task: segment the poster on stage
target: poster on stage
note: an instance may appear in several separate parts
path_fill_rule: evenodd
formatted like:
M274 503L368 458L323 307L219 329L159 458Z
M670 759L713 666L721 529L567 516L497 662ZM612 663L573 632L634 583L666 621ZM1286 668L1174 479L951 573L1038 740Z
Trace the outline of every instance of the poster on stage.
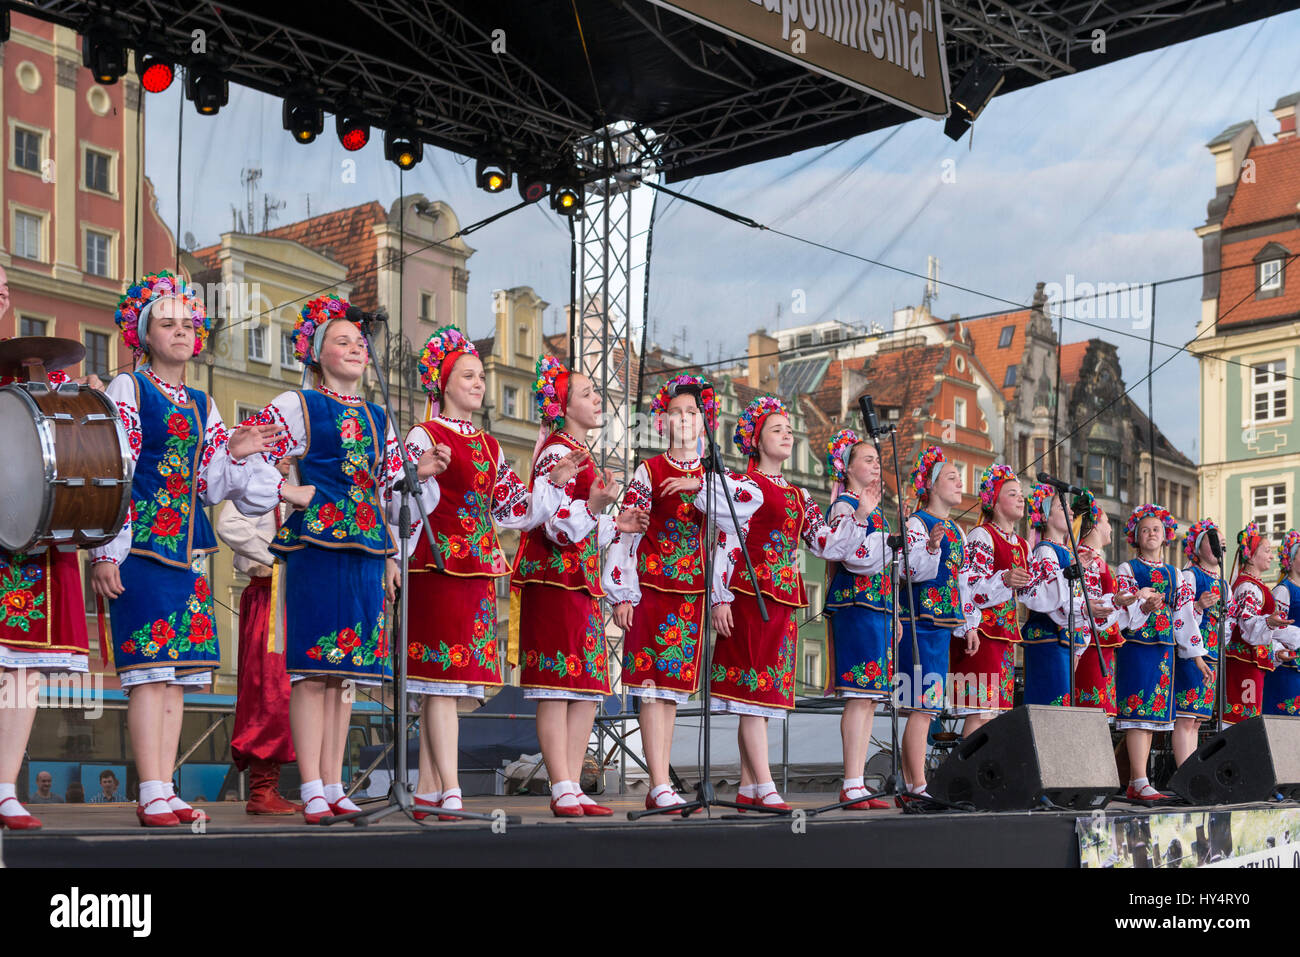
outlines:
M750 0L650 0L661 6L795 63L926 117L941 118L949 114L949 85L939 0Z
M1300 808L1289 807L1225 808L1129 815L1096 815L1075 820L1082 868L1146 868L1219 867L1300 868Z

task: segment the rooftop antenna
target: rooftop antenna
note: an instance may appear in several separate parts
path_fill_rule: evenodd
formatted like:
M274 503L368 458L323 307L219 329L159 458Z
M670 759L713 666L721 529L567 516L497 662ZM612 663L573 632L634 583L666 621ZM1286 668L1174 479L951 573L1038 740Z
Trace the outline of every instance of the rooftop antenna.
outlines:
M256 221L255 212L255 196L257 189L257 183L262 177L262 168L246 168L241 171L241 183L246 189L246 205L247 215L246 222L248 230L254 230ZM245 231L241 225L241 232Z
M939 260L933 255L927 257L927 277L923 295L922 304L928 314L931 310L931 304L939 295L938 286Z

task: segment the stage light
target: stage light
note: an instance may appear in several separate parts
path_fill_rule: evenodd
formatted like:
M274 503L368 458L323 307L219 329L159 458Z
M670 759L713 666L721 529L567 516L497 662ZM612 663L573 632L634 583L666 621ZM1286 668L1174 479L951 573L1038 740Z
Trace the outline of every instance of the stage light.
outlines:
M567 216L577 215L582 210L582 200L580 188L566 183L557 185L552 189L551 198L551 206L553 210Z
M202 115L215 115L221 107L227 105L229 92L228 80L220 73L210 67L202 67L195 65L188 70L186 81L186 95L194 104L197 111Z
M392 125L385 131L384 142L384 158L395 164L402 170L410 170L421 161L423 153L423 144L413 129L403 123Z
M97 82L106 85L112 85L127 72L127 48L122 34L115 23L107 19L100 19L93 23L82 35L83 66L89 69Z
M10 11L7 3L0 6L0 43L6 42L10 39L11 29Z
M990 59L978 57L952 92L952 105L949 116L945 123L945 135L958 141L984 109L1005 81L1005 75Z
M478 159L476 163L476 182L479 187L490 193L497 193L506 189L511 185L512 173L509 163L497 162Z
M298 94L290 94L284 99L282 109L282 124L284 129L292 134L296 142L306 145L312 143L324 127L324 119L322 107L309 96Z
M341 109L336 115L336 132L341 144L345 150L352 152L362 149L368 143L370 136L370 126L368 121L355 106L348 106Z
M141 49L136 52L136 69L142 86L148 93L160 93L169 88L174 79L175 71L174 64L164 55L155 51Z
M548 184L545 177L531 172L521 172L517 185L518 192L522 200L529 203L538 202L549 193Z

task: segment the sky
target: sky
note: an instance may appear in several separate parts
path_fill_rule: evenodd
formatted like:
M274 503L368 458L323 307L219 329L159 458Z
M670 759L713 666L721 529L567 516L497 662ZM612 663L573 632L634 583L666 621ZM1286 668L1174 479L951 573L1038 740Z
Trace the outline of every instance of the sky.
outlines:
M1268 142L1278 126L1269 111L1279 97L1300 90L1300 12L1293 12L996 97L960 143L945 138L941 122L925 119L733 171L696 178L673 188L797 236L923 275L929 255L938 257L940 279L974 291L942 287L932 309L938 315L979 315L1029 304L1036 283L1148 283L1201 272L1201 243L1194 233L1214 192L1214 164L1205 144L1226 127L1252 118ZM402 190L449 203L464 226L517 203L515 191L490 196L473 186L474 161L431 148L420 165L405 175L383 159L380 133L357 155L343 152L327 115L325 133L307 147L294 142L281 126L280 100L231 85L230 102L216 117L201 117L181 98L179 84L146 100L146 170L158 192L160 213L173 230L206 246L232 227L231 206L246 206L241 169L261 168L260 190L283 204L271 226L377 198L387 207ZM921 302L923 279L741 225L664 196L656 209L649 304L650 340L680 347L700 361L743 356L748 333L834 318L892 328L892 310ZM492 332L491 291L529 284L549 303L547 331L558 331L569 292L568 228L544 205L521 210L466 238L473 249L467 304L471 336ZM1176 349L1192 338L1200 312L1200 278L1161 285L1156 298L1154 364L1171 360L1154 374L1154 419L1176 447L1197 461L1199 417L1187 415L1184 383L1197 380L1196 361ZM1149 330L1145 310L1089 319L1103 330L1066 320L1065 342L1100 336L1118 345L1125 383L1145 408ZM637 253L632 298L639 322L643 254ZM645 212L652 196L643 188L636 203ZM349 158L356 160L355 178L343 175ZM262 227L262 195L257 195L257 229ZM182 185L177 227L178 166Z

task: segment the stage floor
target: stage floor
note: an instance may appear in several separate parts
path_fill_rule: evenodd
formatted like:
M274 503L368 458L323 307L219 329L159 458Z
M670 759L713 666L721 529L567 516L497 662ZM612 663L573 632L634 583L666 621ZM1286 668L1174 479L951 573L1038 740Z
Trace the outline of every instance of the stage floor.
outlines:
M133 805L31 805L45 827L39 832L4 831L0 852L7 867L311 866L524 866L587 865L644 866L777 865L923 867L1080 866L1075 813L1055 811L909 814L893 808L866 812L835 811L809 817L806 811L834 802L836 794L791 795L791 803L806 814L792 817L762 816L715 807L711 819L698 814L684 820L661 817L629 822L624 812L643 808L643 797L608 795L600 800L615 810L614 817L564 820L552 816L545 797L477 797L467 799L467 809L489 814L498 809L521 819L519 824L426 821L418 824L397 813L364 828L345 823L330 827L308 826L298 817L247 816L242 803L210 803L199 805L210 817L203 827L193 825L170 829L144 829L137 824ZM1115 801L1108 814L1143 813L1145 809Z

